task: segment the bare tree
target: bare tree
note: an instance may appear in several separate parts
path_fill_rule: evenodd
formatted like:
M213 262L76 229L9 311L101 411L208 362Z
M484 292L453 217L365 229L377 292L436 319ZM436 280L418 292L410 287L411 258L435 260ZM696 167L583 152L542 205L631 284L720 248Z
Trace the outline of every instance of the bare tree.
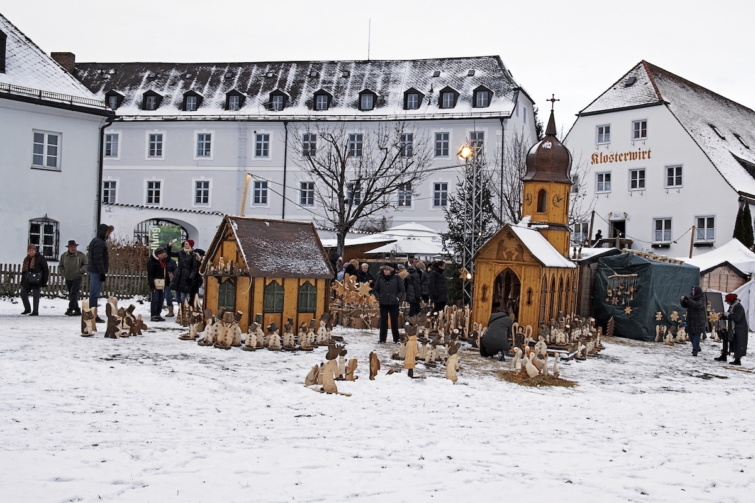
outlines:
M569 224L573 231L572 238L572 243L576 245L580 245L592 238L588 235L591 229L585 230L585 223L590 220L590 215L595 206L596 201L594 195L591 197L587 190L587 174L589 170L587 163L581 157L577 162L573 161L573 165L571 176L573 184L572 186L569 210ZM578 224L582 228L580 233L574 232Z
M346 234L361 223L373 222L381 217L383 210L397 207L403 203L410 203L416 188L426 176L426 170L431 161L431 147L428 140L417 133L416 129L402 122L370 124L360 132L356 132L342 124L330 124L317 122L303 124L295 129L294 142L300 155L295 156L296 164L314 180L314 213L320 224L334 227L337 240L337 251L342 255Z
M524 131L515 132L502 156L500 149L496 151L494 164L501 167L501 171L491 178L492 199L497 208L495 217L500 227L508 223L516 223L521 220L522 194L522 177L527 173L526 158L531 145L526 141ZM500 161L503 156L503 162Z

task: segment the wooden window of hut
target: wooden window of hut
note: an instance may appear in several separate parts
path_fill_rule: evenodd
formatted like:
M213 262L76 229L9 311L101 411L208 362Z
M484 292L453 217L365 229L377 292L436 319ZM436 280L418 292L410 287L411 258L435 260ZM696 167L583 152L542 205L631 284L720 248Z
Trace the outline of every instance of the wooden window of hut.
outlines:
M273 281L264 287L264 312L269 313L279 313L283 311L284 289L277 281Z
M556 289L555 276L551 278L551 282L549 296L549 310L551 318L558 318L558 314L557 307L555 303L556 293Z
M317 288L308 281L299 287L298 298L298 312L303 313L315 313L317 305Z
M220 283L218 290L218 308L224 308L231 311L235 311L235 306L236 288L234 283L231 279L226 279Z
M538 193L537 200L537 213L545 213L546 209L547 193L545 189L541 189Z
M566 312L564 302L564 284L563 277L559 279L558 306L559 312Z
M548 323L549 319L546 316L547 283L547 280L545 276L543 276L541 284L540 307L540 320Z

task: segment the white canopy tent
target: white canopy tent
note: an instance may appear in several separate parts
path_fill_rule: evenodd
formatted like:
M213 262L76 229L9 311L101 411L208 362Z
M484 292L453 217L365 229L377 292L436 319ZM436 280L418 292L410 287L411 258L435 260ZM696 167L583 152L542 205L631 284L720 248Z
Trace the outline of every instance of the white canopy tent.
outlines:
M703 274L720 265L727 262L741 271L747 274L751 274L755 273L755 254L742 244L738 239L734 238L725 244L709 252L690 258L679 258L686 263L698 267Z

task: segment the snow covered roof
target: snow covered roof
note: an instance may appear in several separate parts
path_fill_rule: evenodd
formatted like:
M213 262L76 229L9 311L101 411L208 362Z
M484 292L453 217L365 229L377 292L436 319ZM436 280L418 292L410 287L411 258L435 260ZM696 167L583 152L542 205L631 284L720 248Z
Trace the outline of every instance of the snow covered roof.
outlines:
M680 258L686 263L698 267L703 274L727 262L747 275L755 273L755 254L742 244L738 239L734 238L725 244L716 249L692 258Z
M116 92L122 97L116 113L120 116L132 119L161 118L167 116L178 119L198 120L205 119L219 120L251 116L258 120L280 120L291 117L342 120L345 116L358 120L382 119L393 117L416 119L427 117L511 117L520 88L498 56L404 60L256 62L242 63L76 63L76 77L101 99L109 92ZM473 93L480 90L492 91L489 107L473 108ZM143 95L147 92L157 93L161 98L157 110L142 110ZM440 108L439 97L445 89L459 94L455 106L451 108ZM184 111L184 94L195 92L202 100L196 111ZM405 110L405 93L411 90L419 92L421 100L417 109ZM359 97L364 91L374 95L374 109L359 110ZM327 110L313 110L314 96L324 93L331 97ZM243 98L240 110L227 110L227 94L236 92ZM284 96L283 110L272 110L272 95Z
M216 249L229 224L234 233L240 250L244 258L251 277L303 278L332 278L333 273L314 227L311 223L260 219L226 216L216 235L210 248L210 256Z
M577 115L584 116L638 107L665 105L705 154L733 189L746 195L755 197L755 111L645 61L642 61Z
M86 87L63 68L6 18L0 13L0 32L6 34L5 71L0 73L0 97L20 96L61 103L67 103L106 111L104 101L95 97Z
M576 266L572 261L562 256L539 231L529 228L516 225L510 225L509 227L535 257L539 261L546 267L575 268Z

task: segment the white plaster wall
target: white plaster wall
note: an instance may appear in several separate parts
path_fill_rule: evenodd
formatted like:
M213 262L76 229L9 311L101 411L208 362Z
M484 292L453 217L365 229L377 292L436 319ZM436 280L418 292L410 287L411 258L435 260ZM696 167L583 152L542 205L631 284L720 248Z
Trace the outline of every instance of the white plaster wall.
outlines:
M634 240L633 248L674 257L689 256L690 234L681 235L695 224L698 216L715 216L715 248L731 240L738 204L738 196L665 106L650 107L579 117L564 142L574 155L575 163L581 161L586 168L584 172L588 199L593 203L596 214L593 236L601 228L604 238L609 236L608 223L610 213L626 214L626 236ZM680 238L668 248L653 248L653 218L672 218L672 239ZM597 164L591 163L591 155L633 151L651 150L650 159ZM683 165L683 187L665 189L666 165ZM646 171L646 189L641 191L629 189L629 170L644 167ZM631 122L642 119L648 120L648 135L645 141L631 141ZM608 193L596 193L596 176L597 172L612 172L612 190ZM596 145L596 125L611 124L611 143L606 145ZM710 251L705 247L694 247L694 255Z
M0 171L2 175L0 186L0 226L3 236L3 243L0 247L0 263L19 263L26 253L30 219L47 216L59 222L61 254L69 238L76 240L84 251L95 233L97 213L100 207L97 200L99 128L104 122L104 118L96 116L4 99L0 99ZM32 169L33 135L34 129L62 134L62 146L60 151L61 171Z

